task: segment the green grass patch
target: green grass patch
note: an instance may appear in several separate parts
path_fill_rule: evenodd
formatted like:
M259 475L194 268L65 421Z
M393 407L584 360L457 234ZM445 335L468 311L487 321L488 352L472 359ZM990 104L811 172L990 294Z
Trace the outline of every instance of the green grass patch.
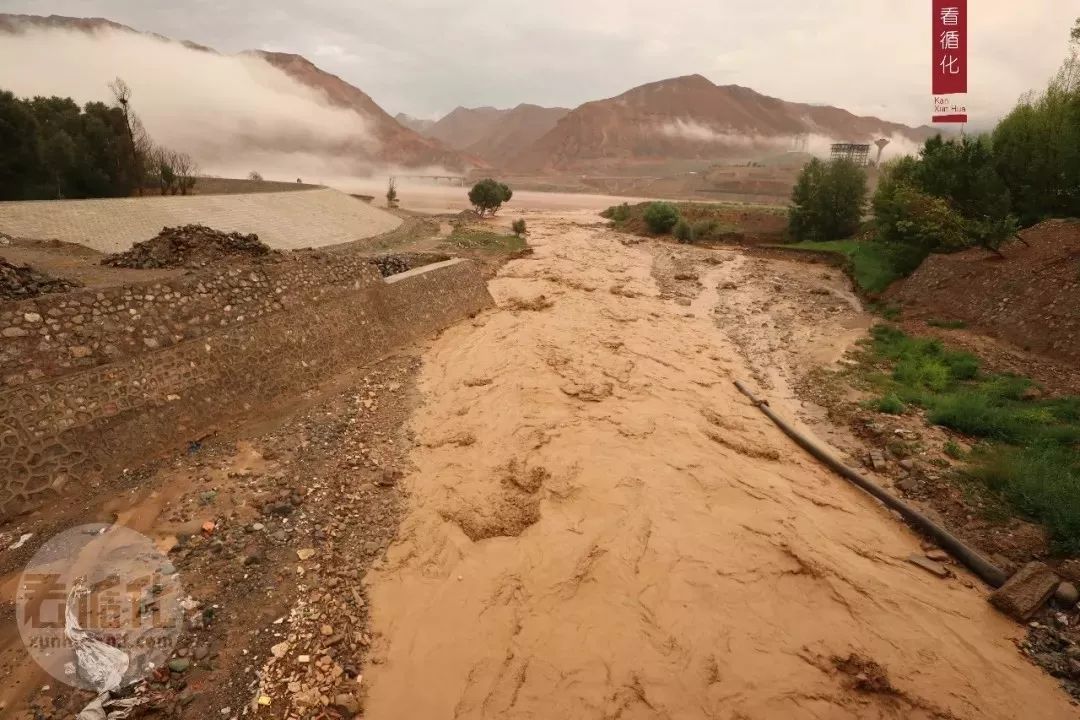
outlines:
M875 295L884 291L889 285L910 273L915 267L909 267L911 261L900 256L896 249L876 241L848 239L829 241L806 241L785 245L781 247L839 254L846 259L846 266L855 283L863 290Z
M961 460L966 456L961 446L953 440L948 440L943 447L943 452L949 457L957 460Z
M894 394L890 394L876 400L874 407L880 412L888 414L898 415L903 414L906 409L906 405Z
M503 234L473 227L456 227L446 241L447 244L461 249L474 250L491 253L512 253L521 251L527 248L527 243L524 237L511 234Z
M927 325L945 329L962 329L966 327L966 322L961 320L949 319L937 319L935 318L927 320Z
M982 372L978 358L969 353L947 349L939 340L909 336L892 326L880 325L873 328L867 350L870 367L862 377L878 396L871 404L882 412L895 412L898 407L917 406L924 409L929 422L980 440L965 472L995 493L1015 511L1046 524L1059 550L1080 553L1080 397L1040 398L1032 394L1033 381L1021 376ZM964 454L956 442L943 448L948 456L960 459Z

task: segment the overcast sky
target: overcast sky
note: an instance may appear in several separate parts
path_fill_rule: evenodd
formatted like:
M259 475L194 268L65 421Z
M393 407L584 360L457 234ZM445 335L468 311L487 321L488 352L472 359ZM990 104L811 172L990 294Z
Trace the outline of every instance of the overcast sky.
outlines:
M173 0L167 3L144 0L0 0L0 11L43 15L102 16L134 27L232 52L255 48L296 52L366 91L391 114L401 111L421 117L437 117L458 105L510 107L522 102L573 107L585 101L613 96L641 83L697 72L720 84L739 84L787 100L834 105L911 124L926 123L930 106L930 0L647 0L548 0L481 2L438 0L289 0ZM986 124L1007 110L1024 90L1042 87L1066 56L1068 30L1080 12L1080 0L971 0L969 110L976 124Z

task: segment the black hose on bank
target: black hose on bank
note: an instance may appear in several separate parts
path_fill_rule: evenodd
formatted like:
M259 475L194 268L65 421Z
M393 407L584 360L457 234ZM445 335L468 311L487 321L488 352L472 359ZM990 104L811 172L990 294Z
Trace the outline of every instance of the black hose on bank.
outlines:
M734 384L746 396L787 435L812 455L843 477L875 497L888 507L898 512L913 526L929 535L946 551L992 587L1000 587L1008 578L1007 574L946 530L924 515L835 458L829 451L795 428L772 411L767 401L757 399L749 388L737 379Z

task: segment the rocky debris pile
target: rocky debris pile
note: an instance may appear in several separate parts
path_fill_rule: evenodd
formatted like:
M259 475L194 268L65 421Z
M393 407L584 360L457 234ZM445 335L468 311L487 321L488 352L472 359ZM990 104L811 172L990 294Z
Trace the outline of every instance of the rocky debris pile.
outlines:
M1034 662L1060 681L1063 688L1073 697L1080 701L1080 618L1075 607L1063 612L1046 610L1040 619L1029 623L1027 636L1017 643L1020 650Z
M408 260L401 256L391 255L376 258L373 262L376 266L383 277L386 277L408 271L411 267Z
M234 257L263 258L280 254L260 241L257 234L225 233L197 223L178 227L165 227L156 237L135 244L129 251L107 255L101 264L115 267L145 269L203 266L225 259Z
M434 253L422 252L420 253L403 253L382 255L372 258L371 262L376 266L383 277L387 277L427 265L448 260L451 256L441 253Z
M42 294L64 292L81 286L79 283L61 278L56 278L35 270L28 266L15 265L0 258L0 299L11 299L15 300L36 297Z
M361 670L374 642L367 628L369 607L361 580L370 567L380 567L401 515L398 467L409 447L400 432L412 408L407 398L419 362L396 357L370 369L347 390L251 443L199 445L183 459L181 476L188 476L192 485L163 518L171 528L190 528L162 547L183 579L200 578L188 587L193 596L185 607L185 628L167 665L147 682L151 708L167 718L237 717L262 710L283 717L353 718L359 713L363 695Z

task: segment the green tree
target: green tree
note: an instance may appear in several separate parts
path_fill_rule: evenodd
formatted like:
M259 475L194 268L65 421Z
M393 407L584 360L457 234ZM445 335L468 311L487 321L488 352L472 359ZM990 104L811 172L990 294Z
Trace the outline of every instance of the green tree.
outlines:
M469 200L478 214L483 217L486 212L494 215L503 204L510 201L513 194L511 189L506 185L491 178L486 178L475 184L468 194Z
M520 218L513 221L512 226L512 230L517 236L521 236L525 235L527 231L527 226L525 218Z
M1010 192L997 171L990 138L984 135L945 140L939 135L926 141L920 155L921 160L916 166L914 177L916 187L933 196L945 199L962 217L976 221L998 221L1007 217L1011 209Z
M789 230L797 240L833 240L848 237L854 234L860 226L867 195L867 183L865 170L850 161L838 159L826 162L815 158L804 167L798 178L792 194L792 207L789 212Z
M36 180L40 172L40 140L36 119L26 104L7 91L0 91L0 200L13 200L24 199L29 196L29 178Z
M75 165L76 151L75 142L66 131L62 130L54 133L44 141L42 149L42 164L55 188L55 198L62 198L66 196L69 181L68 179Z
M673 204L665 202L651 202L644 211L643 217L650 231L656 234L661 235L669 233L679 220L679 211Z
M105 197L128 196L141 187L149 175L158 176L157 150L137 117L122 105L111 107L99 102L91 102L81 108L69 98L37 97L29 100L17 98L9 92L0 91L0 199L32 199L64 197ZM173 191L188 192L194 184L197 167L188 155L169 153L180 161L182 171L168 185Z
M1051 216L1080 216L1080 60L1075 47L1071 56L1041 95L1026 95L995 129L993 139L997 170L1014 197L1016 210L1022 224L1027 225Z
M964 222L960 215L956 213L944 199L933 196L904 184L886 184L882 183L875 194L873 203L879 238L886 242L907 246L917 251L921 261L928 253L956 251L968 246L969 242Z

